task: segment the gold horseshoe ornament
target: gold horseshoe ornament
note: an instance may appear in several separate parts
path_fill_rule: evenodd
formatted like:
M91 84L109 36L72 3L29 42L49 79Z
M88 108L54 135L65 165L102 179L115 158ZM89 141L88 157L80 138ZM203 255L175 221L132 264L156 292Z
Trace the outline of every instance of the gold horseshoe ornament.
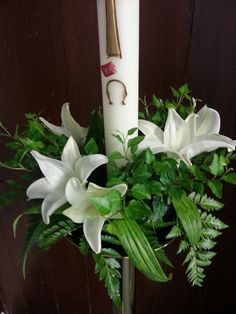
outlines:
M108 82L106 86L106 94L108 98L110 106L111 105L113 105L113 101L112 103L111 98L109 91L109 86L111 83L115 83L115 82L120 84L123 88L123 93L121 102L123 106L124 104L125 106L125 100L128 94L127 91L126 85L121 81L116 79L113 79L109 81Z

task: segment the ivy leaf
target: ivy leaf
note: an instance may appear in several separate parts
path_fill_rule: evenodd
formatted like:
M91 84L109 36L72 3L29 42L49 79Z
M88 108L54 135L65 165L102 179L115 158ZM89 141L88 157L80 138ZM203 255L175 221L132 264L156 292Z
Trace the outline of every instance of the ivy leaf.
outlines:
M219 156L215 153L212 161L210 165L209 166L210 171L214 176L218 176L223 174L224 172L224 168L221 163L220 160Z
M167 212L168 208L167 204L159 197L155 198L154 198L152 203L153 213L153 214L151 218L153 222L159 221L163 221L163 218Z
M139 201L135 200L131 200L127 206L126 207L124 211L124 213L127 218L136 220L137 219L143 218L150 215L151 209Z
M217 181L208 181L207 184L208 186L212 192L216 197L221 199L222 197L222 187L223 187L221 182Z
M131 190L131 195L135 198L139 200L150 199L151 199L151 195L147 187L146 186L146 185L138 183L139 184L134 185Z
M90 155L91 154L97 154L99 152L99 148L94 138L90 138L89 140L84 147L86 154Z
M114 152L110 155L109 160L110 162L121 159L125 159L125 156L119 152L116 151Z
M133 172L133 176L136 180L140 182L140 181L145 180L152 176L152 174L148 169L147 165L146 165L143 163L138 166L137 166Z
M199 241L201 234L201 218L197 207L188 197L185 193L179 190L172 190L170 193L171 200L174 207L176 211L177 215L180 220L190 244L194 245L195 244Z
M145 161L147 165L150 165L155 159L155 157L153 153L150 149L146 149L145 152Z
M98 211L99 211L100 215L104 216L115 212L121 209L122 205L121 199L121 195L119 191L115 190L112 190L102 196L96 196L90 197L90 199L91 203L95 206Z
M236 185L236 173L229 173L231 174L224 175L223 180L228 183Z
M149 278L154 281L165 282L171 279L166 276L161 267L146 237L137 223L133 220L124 219L122 220L114 220L108 225L108 230L111 234L115 234L119 239L128 256L129 256L131 260L138 270L145 274Z

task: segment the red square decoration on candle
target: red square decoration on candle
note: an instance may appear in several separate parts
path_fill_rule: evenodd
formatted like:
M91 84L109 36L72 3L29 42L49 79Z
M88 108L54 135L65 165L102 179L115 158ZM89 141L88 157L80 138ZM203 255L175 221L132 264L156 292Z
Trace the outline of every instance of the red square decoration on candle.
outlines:
M117 73L115 65L113 62L110 62L101 66L101 70L106 78L107 77L108 77L116 73Z

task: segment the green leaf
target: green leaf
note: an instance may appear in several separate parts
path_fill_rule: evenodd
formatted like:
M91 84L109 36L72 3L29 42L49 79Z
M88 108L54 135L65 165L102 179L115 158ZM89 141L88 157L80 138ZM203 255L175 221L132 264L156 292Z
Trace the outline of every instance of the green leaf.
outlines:
M149 165L155 160L155 156L154 155L150 149L146 149L145 152L145 161L147 165Z
M179 88L179 92L183 95L185 95L189 93L189 89L187 84L185 84Z
M13 223L12 227L13 227L14 238L15 236L16 238L16 231L18 223L23 216L33 214L40 214L40 207L36 206L29 208L23 213L17 216Z
M87 255L89 251L89 245L85 237L83 236L82 236L79 242L79 249L81 254L83 255Z
M224 204L220 202L219 201L209 197L205 194L203 196L200 194L193 192L188 197L197 204L201 206L204 209L209 211L214 210L218 210L222 208L223 208Z
M29 225L25 235L24 240L23 246L21 250L20 256L22 263L22 269L24 278L26 278L26 263L28 254L30 250L38 241L39 237L45 229L45 225L39 215L33 215L35 216L30 216Z
M217 230L221 230L227 228L228 226L219 219L215 217L211 214L208 214L205 212L201 214L202 224L203 222L204 227L209 227L213 228Z
M230 173L226 175L224 175L223 180L228 183L236 185L236 173Z
M162 100L157 98L154 94L152 97L152 101L151 102L155 107L159 109L163 107L164 105Z
M171 231L167 234L166 239L170 239L180 237L182 234L182 232L180 228L176 225L172 227Z
M90 199L91 203L95 206L98 211L99 211L100 215L104 216L115 212L121 209L122 205L121 199L121 195L119 191L115 190L112 190L102 196L96 196L90 197Z
M99 152L99 148L94 138L90 138L89 140L84 147L86 154L90 155L91 154L97 154Z
M163 271L149 243L146 237L139 226L136 222L132 220L125 219L123 220L113 220L108 227L109 232L116 235L119 239L124 249L131 260L138 270L145 274L149 278L154 281L165 282L171 279L167 277Z
M172 190L170 194L171 200L174 207L176 211L177 215L180 220L190 244L194 245L195 244L199 241L201 234L201 218L197 207L188 197L184 192L177 190Z
M114 152L110 155L109 160L110 162L113 161L121 159L125 159L125 156L119 152L116 151Z
M223 174L224 172L224 168L221 164L219 156L215 153L212 161L210 165L209 166L210 171L214 176L218 176Z
M130 148L135 147L140 143L143 141L144 137L145 136L138 136L134 138L133 138L128 141L128 147Z
M130 219L138 219L143 218L149 216L151 212L149 207L148 207L139 201L135 200L131 200L125 208L124 211L125 216Z
M158 197L154 197L152 204L153 212L153 214L151 218L152 220L152 222L158 222L156 221L162 222L164 217L168 210L168 205L166 203L162 198Z
M112 258L107 258L105 257L101 254L93 254L93 258L94 258L96 264L95 267L95 273L99 273L99 278L100 280L104 280L105 286L107 289L108 293L110 297L117 307L121 308L120 287L120 281L121 275L119 270L120 268L120 264L116 259Z
M116 250L109 248L103 248L102 251L102 255L104 256L116 258L121 258L121 256Z
M116 134L112 134L112 136L116 138L119 142L123 144L124 142L124 141L120 135Z
M137 127L135 128L129 129L128 134L128 136L130 136L134 134L138 129Z
M183 240L182 239L179 245L179 247L177 253L178 254L183 253L181 252L186 251L189 247L189 243L187 241Z
M146 185L138 183L139 184L134 185L131 190L131 195L135 198L139 200L147 199L151 199L151 195L147 187L146 186Z
M140 181L145 180L151 177L152 175L152 174L148 169L147 165L144 165L143 163L138 166L137 166L133 172L133 176L136 180L140 182Z
M216 197L221 199L222 197L222 190L223 186L221 182L217 181L208 181L207 184L210 189L212 192Z
M173 96L177 98L181 96L180 95L179 91L172 87L170 87L172 92Z

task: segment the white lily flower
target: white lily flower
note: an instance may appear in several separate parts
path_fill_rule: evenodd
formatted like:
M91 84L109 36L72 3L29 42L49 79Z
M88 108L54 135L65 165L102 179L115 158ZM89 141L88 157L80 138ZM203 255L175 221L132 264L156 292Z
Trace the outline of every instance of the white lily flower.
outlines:
M168 153L172 157L182 160L188 165L192 165L190 159L203 152L210 152L219 148L227 148L230 150L235 150L235 142L229 138L219 134L220 128L220 117L217 111L206 106L204 106L197 114L193 113L188 116L184 121L174 109L169 109L166 123L164 131L153 123L145 120L139 120L139 128L145 136L144 140L139 145L139 152L149 147L154 154L164 152Z
M46 126L48 128L55 134L60 136L62 134L68 137L72 136L75 140L77 142L82 145L85 143L88 131L88 128L81 127L74 119L71 114L70 111L69 107L69 103L64 103L61 110L61 115L62 125L60 126L56 126L50 123L42 117L39 118Z
M84 187L91 172L101 165L107 163L108 159L106 156L99 154L85 156L81 156L78 146L74 139L70 136L65 146L60 160L47 157L35 151L30 152L36 160L41 170L45 177L42 178L32 183L28 188L26 193L29 199L38 199L42 198L43 200L41 209L43 221L47 224L49 223L49 219L53 212L67 202L65 191L66 183L75 176Z
M127 190L127 184L120 184L115 186L111 188L104 188L96 185L90 182L86 191L84 187L81 183L77 178L71 178L66 186L66 196L68 201L72 206L62 213L76 223L83 223L83 230L85 237L93 251L98 254L101 250L101 233L106 217L101 216L90 200L90 197L95 196L102 196L113 189L120 191L122 198Z

